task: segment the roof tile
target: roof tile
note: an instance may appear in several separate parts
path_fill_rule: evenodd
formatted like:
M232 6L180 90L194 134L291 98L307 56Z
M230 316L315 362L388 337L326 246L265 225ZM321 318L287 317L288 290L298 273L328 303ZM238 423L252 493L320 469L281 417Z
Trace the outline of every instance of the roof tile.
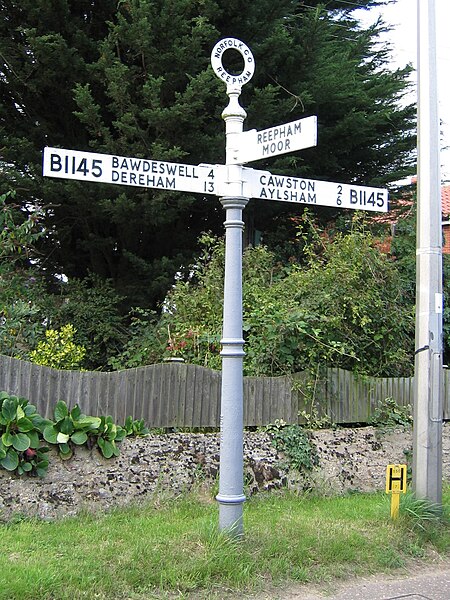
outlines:
M441 187L441 193L442 213L443 215L448 216L450 215L450 185L446 185Z

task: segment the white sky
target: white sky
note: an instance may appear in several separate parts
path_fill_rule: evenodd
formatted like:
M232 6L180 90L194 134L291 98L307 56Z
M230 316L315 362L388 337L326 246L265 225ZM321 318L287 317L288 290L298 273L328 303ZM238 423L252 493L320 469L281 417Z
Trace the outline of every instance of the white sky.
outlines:
M386 23L395 27L387 36L393 47L393 65L398 66L404 66L409 62L415 67L417 63L417 0L393 0L389 4L383 7L373 8L369 11L357 11L353 14L362 19L364 24L372 24L380 14ZM441 179L450 181L450 149L444 150L444 146L450 146L450 0L435 0L436 17L438 89L440 118L442 122L441 157ZM412 80L416 85L417 79L415 71L412 76ZM413 91L412 101L416 100L415 91ZM358 0L353 0L356 5Z

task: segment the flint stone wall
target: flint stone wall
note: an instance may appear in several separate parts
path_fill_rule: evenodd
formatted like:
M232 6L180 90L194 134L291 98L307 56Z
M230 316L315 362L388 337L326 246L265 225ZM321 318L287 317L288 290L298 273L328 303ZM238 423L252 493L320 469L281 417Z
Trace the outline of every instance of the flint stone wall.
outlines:
M80 510L101 511L117 506L148 501L158 493L178 494L200 486L212 490L217 478L219 466L219 434L165 434L139 438L126 439L120 444L121 454L118 458L104 459L96 449L77 448L73 458L63 462L54 450L49 453L50 463L47 476L41 479L24 476L19 477L0 468L0 520L6 521L18 515L36 517L48 520L77 514ZM320 464L307 476L290 471L285 467L285 458L274 449L269 434L258 432L244 434L245 477L247 495L276 488L313 489L322 494L340 494L352 490L367 492L384 490L386 464L407 462L405 453L411 453L412 437L410 431L381 434L371 427L331 430L320 430L312 433L312 441L317 449ZM450 481L450 424L445 424L443 436L443 481Z

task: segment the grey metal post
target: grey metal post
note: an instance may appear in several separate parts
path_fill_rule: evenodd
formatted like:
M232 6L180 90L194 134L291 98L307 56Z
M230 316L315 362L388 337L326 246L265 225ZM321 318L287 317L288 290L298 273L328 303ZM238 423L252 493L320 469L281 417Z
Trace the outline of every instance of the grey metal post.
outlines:
M225 273L224 304L223 312L222 363L221 418L219 492L216 498L219 503L219 528L237 535L243 535L243 505L245 498L243 491L243 358L244 354L242 332L242 233L243 229L242 212L247 202L245 197L225 197L220 199L226 211L225 225L226 229Z
M243 371L244 343L242 329L242 236L244 225L241 215L249 199L243 195L242 165L233 164L236 150L236 136L242 133L246 111L238 104L242 85L250 79L254 71L254 62L252 54L246 45L234 38L228 38L217 43L212 53L212 65L217 75L227 83L227 92L229 103L222 113L226 128L226 152L227 186L228 194L220 199L226 212L225 227L225 268L222 347L222 377L220 426L221 430L220 450L219 492L216 498L219 504L219 528L239 537L243 533L243 504L245 500L243 484ZM240 77L227 73L222 64L223 53L231 48L240 52L244 61L244 70Z
M414 391L413 472L413 487L417 497L427 499L440 505L442 501L442 432L443 410L442 406L443 386L442 370L443 350L442 320L443 314L442 279L442 237L439 150L439 127L436 68L436 29L434 0L418 0L418 178L416 288L416 345Z

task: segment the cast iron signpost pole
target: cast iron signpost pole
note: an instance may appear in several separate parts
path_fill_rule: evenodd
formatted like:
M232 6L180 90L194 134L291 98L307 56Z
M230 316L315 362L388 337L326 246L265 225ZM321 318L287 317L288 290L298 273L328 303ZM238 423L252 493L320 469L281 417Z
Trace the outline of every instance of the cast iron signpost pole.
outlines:
M222 346L222 386L221 395L219 492L216 498L219 503L219 529L229 531L234 535L243 535L243 505L245 498L243 491L243 371L244 343L242 329L242 241L244 224L242 213L249 199L243 195L243 170L241 165L232 163L237 150L238 137L243 131L243 123L247 112L238 104L242 85L251 79L254 71L254 60L252 54L246 45L233 38L227 38L216 44L211 55L211 63L216 74L227 83L227 92L229 103L222 114L226 127L226 173L227 195L219 198L226 212L225 227L225 267ZM244 69L240 76L233 76L226 71L222 63L223 52L231 47L240 52L244 61Z

